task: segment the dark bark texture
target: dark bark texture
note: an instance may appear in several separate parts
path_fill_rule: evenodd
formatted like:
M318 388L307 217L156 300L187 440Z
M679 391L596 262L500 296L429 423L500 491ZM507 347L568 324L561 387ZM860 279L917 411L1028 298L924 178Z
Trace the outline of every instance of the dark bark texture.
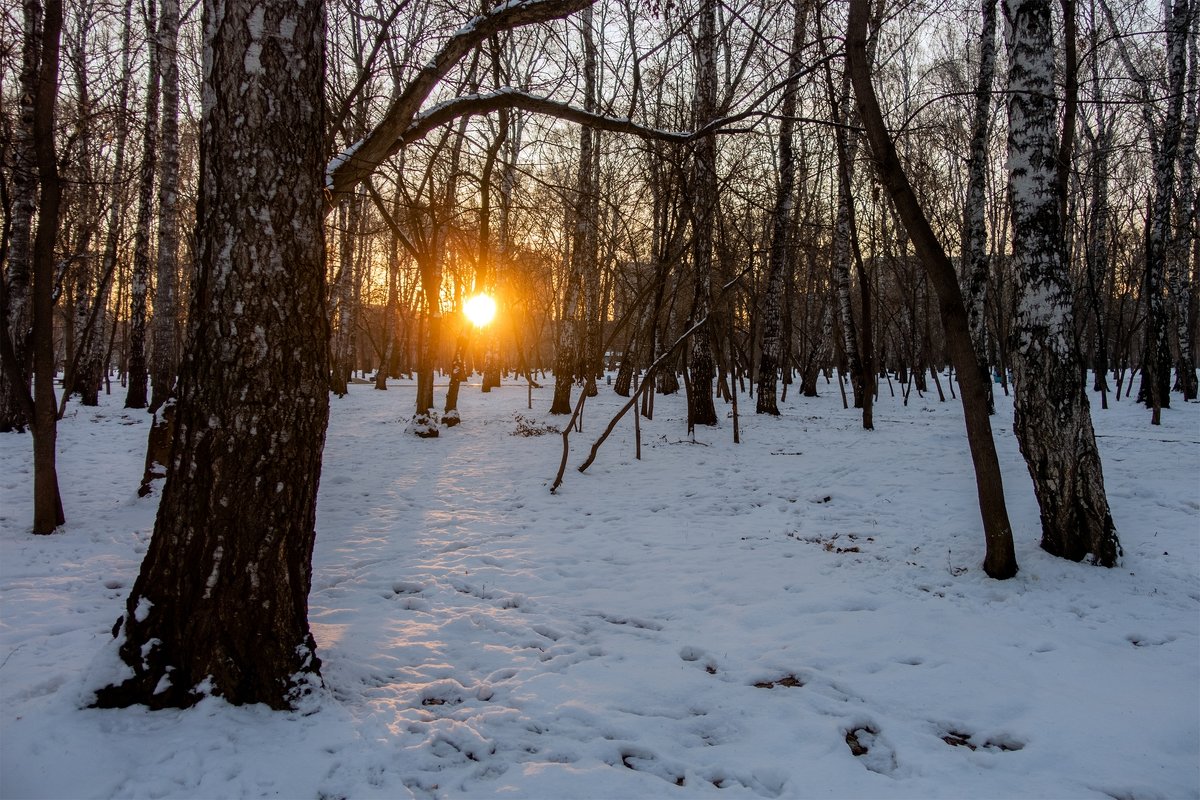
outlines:
M129 350L127 370L128 382L125 407L133 409L147 408L149 399L148 366L146 356L147 324L147 306L151 253L151 219L154 208L154 189L158 152L158 115L160 88L158 49L156 42L157 3L151 2L147 7L148 14L147 25L149 29L146 98L146 120L142 135L142 150L130 293Z
M180 371L175 435L153 537L117 631L120 658L130 670L127 680L97 692L98 706L186 707L210 692L235 703L264 703L277 709L291 706L319 680L319 665L307 619L317 489L328 411L328 363L323 218L324 6L286 1L206 0L204 7L205 50L198 225L198 268L192 302L194 327Z
M688 426L690 430L696 425L716 425L718 421L713 398L712 383L715 373L712 350L710 326L707 321L711 306L711 287L713 264L713 237L717 214L718 192L716 139L710 134L699 138L695 145L692 181L693 284L694 296L692 320L706 322L693 334L688 361L689 374L688 391ZM698 75L695 102L695 121L698 127L709 123L717 116L717 79L716 0L702 0L698 18L698 29L695 45Z
M32 337L34 405L32 425L34 466L34 533L45 534L52 532L65 522L56 469L57 407L54 390L55 362L53 327L54 286L56 269L55 248L58 233L62 188L59 174L55 132L59 51L64 9L60 0L50 0L45 4L41 38L41 57L34 108L33 139L40 192L37 227L32 247Z

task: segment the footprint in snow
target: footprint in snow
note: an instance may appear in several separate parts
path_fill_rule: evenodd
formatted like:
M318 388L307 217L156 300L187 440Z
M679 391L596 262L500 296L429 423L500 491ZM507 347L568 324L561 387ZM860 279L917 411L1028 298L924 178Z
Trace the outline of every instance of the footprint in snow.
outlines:
M877 727L867 721L845 731L845 741L853 756L860 759L866 769L881 774L890 775L897 769L897 763L894 751Z
M716 674L718 670L714 659L702 649L694 646L686 645L680 649L679 654L681 660L703 666L706 672L710 674Z

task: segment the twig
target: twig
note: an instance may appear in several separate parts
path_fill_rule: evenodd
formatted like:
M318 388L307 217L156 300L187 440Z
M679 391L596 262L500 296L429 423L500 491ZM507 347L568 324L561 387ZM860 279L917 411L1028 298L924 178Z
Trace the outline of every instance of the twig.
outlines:
M569 453L569 435L575 424L576 420L580 415L585 402L587 398L587 392L581 392L570 421L562 430L563 446L563 452L558 471L555 480L550 489L551 494L556 493L557 488L562 484Z
M665 351L647 369L645 378L638 389L611 420L600 437L593 444L588 458L577 469L582 474L594 461L600 448L626 413L635 405L648 386L654 386L653 376L657 368L673 354L691 335L708 322L708 314L687 330ZM736 283L749 271L748 267L721 288L721 296Z

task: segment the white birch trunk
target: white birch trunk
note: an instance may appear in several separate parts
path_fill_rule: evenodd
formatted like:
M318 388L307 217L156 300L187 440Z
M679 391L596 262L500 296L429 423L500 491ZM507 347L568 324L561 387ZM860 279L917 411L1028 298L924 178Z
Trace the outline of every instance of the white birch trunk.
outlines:
M1056 166L1057 112L1054 88L1054 45L1049 0L1004 0L1009 53L1008 104L1009 191L1012 202L1013 254L1017 299L1012 331L1014 346L1012 355L1016 387L1014 428L1031 476L1041 512L1042 547L1052 554L1078 561L1090 555L1093 563L1114 567L1121 551L1107 501L1074 330L1071 287L1062 255Z

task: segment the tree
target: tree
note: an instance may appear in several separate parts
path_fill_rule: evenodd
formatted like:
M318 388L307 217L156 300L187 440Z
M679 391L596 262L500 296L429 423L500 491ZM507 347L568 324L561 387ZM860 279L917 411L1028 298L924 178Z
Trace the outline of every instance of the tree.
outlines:
M157 2L148 2L146 19L148 54L145 111L145 121L142 131L142 147L134 241L134 251L130 292L131 302L129 329L128 383L125 407L133 409L147 408L148 403L148 370L145 353L147 326L147 299L149 283L151 252L150 238L158 147L158 112L160 92L160 75L157 39Z
M32 309L30 293L34 213L37 203L37 169L34 134L35 102L38 95L38 70L41 57L41 40L42 10L40 1L23 3L22 63L19 77L20 99L12 146L12 197L9 218L9 241L4 279L5 296L3 305L5 332L12 360L0 374L0 432L23 431L32 420L28 402L30 391L30 329L32 321Z
M200 183L197 229L198 260L192 307L195 333L189 340L178 383L177 428L152 540L117 630L119 655L130 671L125 679L96 693L98 706L188 706L209 692L235 703L264 703L277 709L291 705L320 677L307 617L317 489L328 409L328 345L324 261L324 6L283 1L205 0L203 20L205 51Z
M716 144L715 136L709 133L697 139L693 153L691 220L692 236L693 299L691 319L704 322L693 335L689 352L688 411L688 429L693 429L695 425L717 425L717 418L713 399L712 384L714 373L710 326L707 321L712 301L713 231L717 217L718 194ZM695 99L695 125L699 128L715 121L717 113L717 63L716 0L700 0L695 50L697 73Z
M808 4L805 0L793 0L793 22L792 39L787 64L787 79L783 91L778 149L779 181L771 221L771 241L768 259L768 272L763 299L763 319L762 350L759 368L756 412L778 415L777 377L780 367L790 371L790 364L784 363L783 302L785 272L793 265L794 247L790 236L794 201L796 168L793 141L799 79L802 66L802 49Z
M156 43L161 72L161 126L156 281L155 302L152 331L151 386L150 411L158 411L173 389L177 368L178 329L177 306L179 227L178 199L179 195L179 61L178 46L180 15L178 0L154 0L160 3L161 12Z
M991 99L995 68L997 0L981 0L982 29L980 33L979 64L975 91L969 157L967 194L964 210L962 249L967 278L965 301L972 341L980 367L985 373L989 411L994 411L987 355L986 303L990 263L985 212L987 151L991 113Z
M967 315L954 270L915 195L886 127L871 79L867 40L869 0L852 0L847 25L847 66L854 89L859 113L875 158L877 170L896 206L938 295L939 309L951 355L962 385L962 399L969 446L976 475L976 484L986 543L984 570L991 578L1006 579L1016 574L1017 566L997 455L991 430L983 376L971 344Z
M1058 200L1057 155L1057 104L1054 91L1054 45L1049 0L1004 0L1009 56L1008 97L1009 191L1012 205L1013 259L1017 288L1012 355L1016 385L1014 429L1032 479L1041 514L1043 548L1052 554L1078 561L1090 554L1094 563L1110 567L1117 563L1121 550L1107 502L1089 406L1081 378L1082 366L1075 335L1071 284L1064 265Z
M57 241L62 187L59 174L55 134L58 72L63 13L61 0L48 0L39 30L37 19L43 13L38 0L26 0L26 33L40 34L40 57L33 108L32 138L40 196L37 226L32 245L32 341L34 388L31 406L34 459L34 512L33 533L50 534L65 522L56 469L57 409L54 390L55 362L53 327L54 286L56 274L55 246Z

